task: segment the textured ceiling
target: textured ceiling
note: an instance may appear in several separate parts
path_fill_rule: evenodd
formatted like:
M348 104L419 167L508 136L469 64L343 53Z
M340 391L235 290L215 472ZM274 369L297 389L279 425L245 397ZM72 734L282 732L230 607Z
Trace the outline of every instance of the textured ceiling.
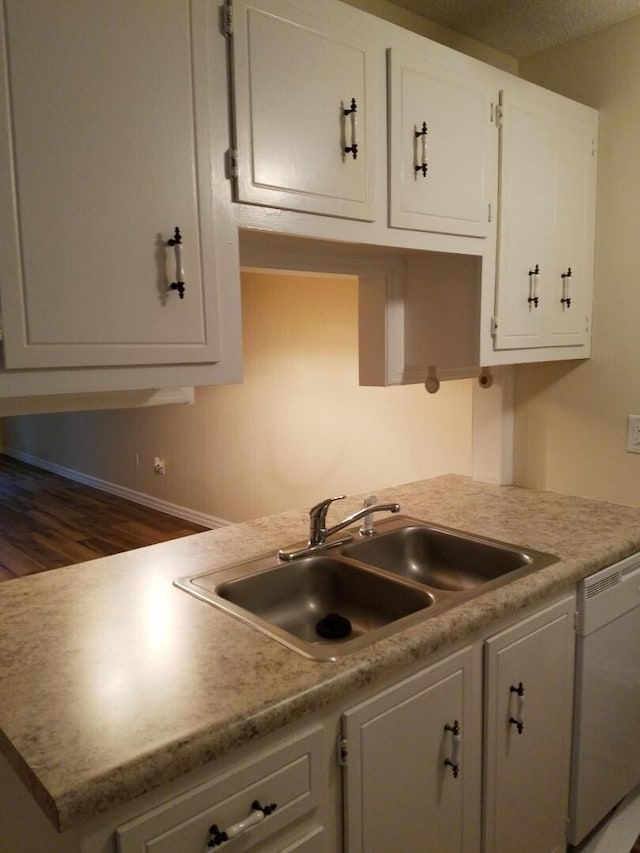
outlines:
M391 0L397 5L515 57L521 58L544 49L599 30L640 14L640 0Z

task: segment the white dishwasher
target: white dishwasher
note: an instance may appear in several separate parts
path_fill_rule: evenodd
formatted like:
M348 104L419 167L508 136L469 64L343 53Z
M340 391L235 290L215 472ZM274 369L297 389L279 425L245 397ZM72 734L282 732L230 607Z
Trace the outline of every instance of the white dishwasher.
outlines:
M640 552L592 575L579 583L576 661L576 682L570 805L569 843L576 845L600 822L621 799L640 783Z

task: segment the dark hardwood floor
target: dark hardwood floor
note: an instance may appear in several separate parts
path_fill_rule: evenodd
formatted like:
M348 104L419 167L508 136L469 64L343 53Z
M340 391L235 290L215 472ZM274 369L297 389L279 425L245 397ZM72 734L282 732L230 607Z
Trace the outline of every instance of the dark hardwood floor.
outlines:
M0 582L22 576L177 538L206 530L200 526L72 481L0 453Z

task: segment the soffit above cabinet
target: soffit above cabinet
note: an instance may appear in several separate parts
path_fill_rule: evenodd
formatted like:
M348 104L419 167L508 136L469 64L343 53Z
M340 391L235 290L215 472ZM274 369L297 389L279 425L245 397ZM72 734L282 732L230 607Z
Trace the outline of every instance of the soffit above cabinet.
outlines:
M640 0L617 0L613 2L598 0L536 0L520 0L516 3L511 0L390 0L393 4L515 57L522 58L545 49L606 28L640 14Z

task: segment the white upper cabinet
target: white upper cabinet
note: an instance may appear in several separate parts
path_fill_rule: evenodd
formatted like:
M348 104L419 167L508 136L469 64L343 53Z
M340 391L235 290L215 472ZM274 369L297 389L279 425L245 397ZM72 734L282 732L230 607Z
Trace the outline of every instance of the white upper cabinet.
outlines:
M233 56L236 144L236 200L261 205L363 220L374 220L375 139L374 134L374 65L365 35L315 15L314 4L309 4L309 11L277 0L233 0Z
M568 352L568 357L583 357L589 354L594 242L597 115L594 111L534 87L526 91L502 92L500 167L501 181L495 343L496 349L511 349L564 346L576 348L575 354Z
M495 125L492 121L491 105L497 95L494 87L473 76L405 53L392 48L389 53L390 226L486 238L489 232L490 204L495 203L495 181L498 141Z
M97 0L5 0L0 29L0 228L2 232L0 290L5 368L51 368L215 362L220 357L216 290L218 270L214 249L212 119L208 90L216 17L204 0L114 0L108 3ZM183 244L167 245L178 226ZM169 285L184 279L184 294Z

